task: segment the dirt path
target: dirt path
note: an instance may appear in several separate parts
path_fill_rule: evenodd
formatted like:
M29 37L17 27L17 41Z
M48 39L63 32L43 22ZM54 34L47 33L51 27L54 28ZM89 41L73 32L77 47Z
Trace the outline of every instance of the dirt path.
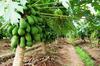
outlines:
M84 64L76 53L75 50L75 48L71 45L66 45L68 46L64 45L63 44L63 49L59 50L61 55L65 58L66 58L70 61L67 63L67 66L84 66ZM67 49L67 53L66 51ZM69 58L68 59L68 57L69 57ZM67 61L67 60L66 59L66 61Z

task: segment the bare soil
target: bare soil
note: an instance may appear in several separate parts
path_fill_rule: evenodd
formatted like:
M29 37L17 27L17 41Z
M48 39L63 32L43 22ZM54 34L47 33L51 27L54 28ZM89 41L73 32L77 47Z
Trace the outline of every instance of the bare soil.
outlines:
M7 39L3 39L5 40L0 40L0 56L6 55L7 54L11 54L12 52L10 46L10 41Z
M34 50L35 51L31 50L29 52L25 53L25 57L23 63L24 61L24 66L84 66L84 64L77 54L76 54L74 46L73 46L66 41L66 39L59 39L54 42L49 44L46 44L46 53L44 53L43 48L44 47L40 47ZM0 56L3 55L7 54L8 53L12 53L12 52L9 45L11 43L7 40L1 40L0 43ZM90 55L92 55L92 57L98 59L98 63L97 61L96 64L99 64L100 54L99 49L98 51L96 47L96 52L94 48L90 48L86 50L89 54L90 52ZM5 62L0 63L0 66L12 66L13 58L10 59ZM83 46L84 44L80 45L84 48L84 46ZM88 46L87 44L86 46ZM89 50L91 49L91 51Z

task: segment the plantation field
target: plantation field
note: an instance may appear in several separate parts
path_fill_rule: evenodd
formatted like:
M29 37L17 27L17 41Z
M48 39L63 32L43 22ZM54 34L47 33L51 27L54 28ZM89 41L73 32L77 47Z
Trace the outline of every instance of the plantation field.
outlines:
M100 66L100 0L0 0L0 66Z
M67 42L66 39L57 39L57 40L51 43L52 44L47 43L46 46L46 51L44 51L44 46L43 48L42 43L39 43L33 46L34 49L29 50L26 52L25 53L24 62L24 66L91 66L89 65L94 66L99 66L100 64L100 48L96 47L91 47L89 43L80 43L82 42L78 40L78 42L76 42L80 44L76 45L78 44L74 45L73 45ZM1 40L0 43L0 66L12 66L13 58L13 56L14 58L13 53L9 45L10 44L9 40ZM31 48L26 48L29 49Z

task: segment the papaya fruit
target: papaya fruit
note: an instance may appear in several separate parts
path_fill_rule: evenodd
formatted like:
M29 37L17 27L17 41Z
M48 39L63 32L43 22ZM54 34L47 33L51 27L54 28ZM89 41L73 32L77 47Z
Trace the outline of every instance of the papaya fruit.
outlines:
M39 32L38 28L36 27L31 27L31 34L33 35Z
M21 36L23 36L25 33L24 29L20 28L18 30L18 34Z
M18 27L17 26L13 28L15 29L12 30L12 35L17 35L18 33Z
M25 36L26 41L30 41L28 42L32 41L32 38L30 34L28 32Z
M12 34L12 29L13 31L14 26L9 26L7 30L8 33Z
M34 23L34 21L32 17L31 16L27 16L28 23L31 25L35 24Z
M13 49L17 47L19 40L18 41L18 37L19 36L15 35L11 38L11 46Z
M38 20L36 16L32 16L33 19L35 23L38 23Z
M37 26L39 33L42 33L42 28L39 26Z
M27 41L26 44L27 47L32 47L33 44L32 41Z
M41 42L41 35L39 34L35 34L34 37L35 41L39 42L40 40Z
M28 32L28 34L31 30L31 28L29 24L27 24L26 32Z
M27 24L23 18L21 18L20 21L20 28L25 29L27 26Z
M22 37L20 39L20 46L21 48L25 48L25 39L26 38Z
M43 22L43 19L39 17L37 17L37 18L39 22Z

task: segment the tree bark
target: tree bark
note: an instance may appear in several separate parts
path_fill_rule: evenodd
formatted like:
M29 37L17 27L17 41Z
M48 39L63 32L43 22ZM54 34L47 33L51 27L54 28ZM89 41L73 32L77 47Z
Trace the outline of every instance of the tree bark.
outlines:
M42 47L44 55L47 53L46 46L44 42L42 45Z
M26 48L22 48L19 46L17 46L15 56L13 63L13 66L23 66L24 53L25 49Z

